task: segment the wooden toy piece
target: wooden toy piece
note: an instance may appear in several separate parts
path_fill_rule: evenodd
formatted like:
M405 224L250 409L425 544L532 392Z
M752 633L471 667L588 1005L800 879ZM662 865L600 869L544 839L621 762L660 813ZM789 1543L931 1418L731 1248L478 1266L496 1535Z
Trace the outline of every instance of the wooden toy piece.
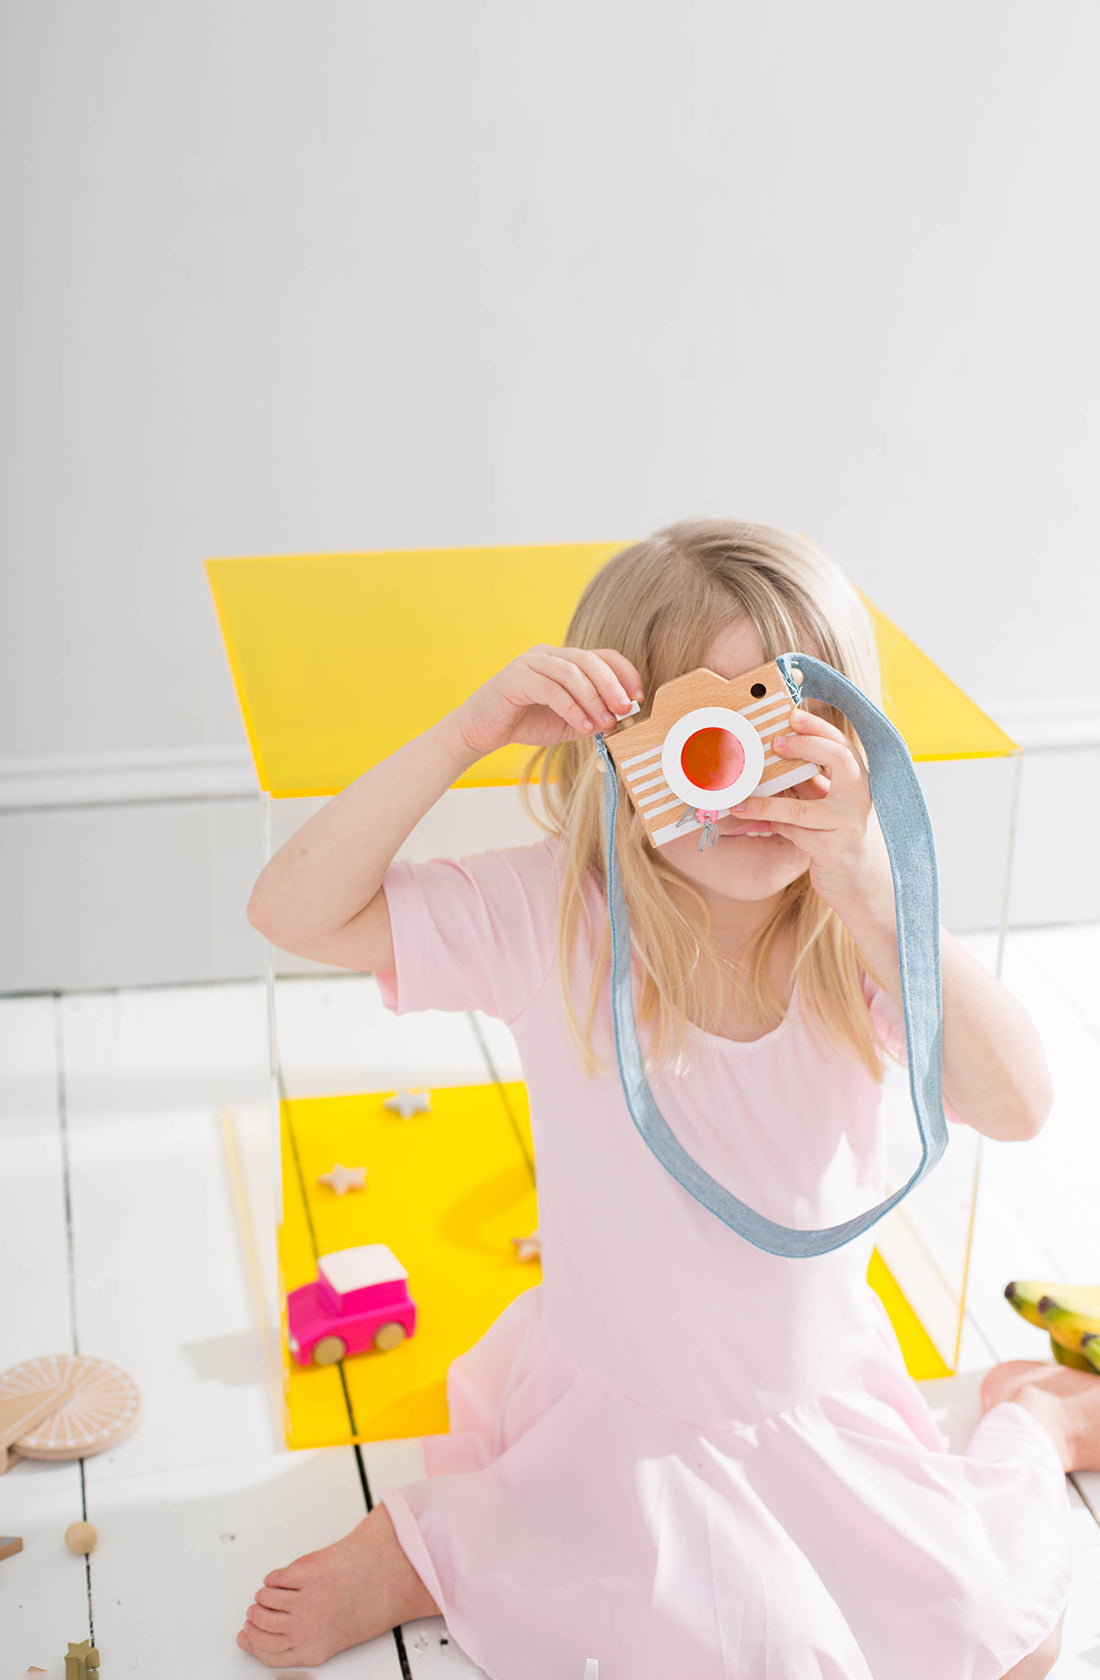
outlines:
M367 1172L366 1166L348 1167L337 1162L330 1171L319 1175L318 1183L330 1186L337 1195L342 1197L349 1189L361 1189L365 1187Z
M0 1475L8 1469L15 1456L14 1449L17 1441L56 1411L71 1393L70 1385L63 1382L51 1382L8 1394L0 1390Z
M517 1259L521 1262L526 1263L541 1257L541 1239L537 1229L526 1237L513 1237L511 1241L516 1250Z
M407 1272L385 1244L371 1244L337 1251L318 1257L316 1280L290 1292L287 1298L288 1345L299 1365L339 1363L349 1353L392 1350L416 1330L417 1308L408 1291Z
M23 1548L23 1542L21 1537L14 1537L0 1536L0 1561L21 1552Z
M383 1107L388 1110L399 1113L404 1120L408 1120L413 1115L420 1112L430 1112L431 1106L429 1094L424 1092L411 1092L401 1088L395 1095L384 1100Z
M98 1538L96 1528L88 1521L81 1521L70 1525L65 1534L65 1543L68 1549L76 1555L89 1555L94 1549Z
M604 739L654 848L684 833L694 811L706 808L721 815L754 792L767 797L813 777L821 767L808 761L783 759L770 749L774 735L789 730L795 708L780 669L774 661L729 681L702 667L658 688L650 718L615 728Z
M8 1450L19 1457L49 1461L67 1461L89 1456L114 1446L130 1432L137 1420L140 1399L135 1383L124 1370L106 1361L81 1355L50 1355L18 1365L0 1375L0 1404L63 1387L68 1391L58 1406L20 1435Z
M69 1643L65 1661L65 1680L98 1680L100 1659L98 1651L87 1639L77 1644Z

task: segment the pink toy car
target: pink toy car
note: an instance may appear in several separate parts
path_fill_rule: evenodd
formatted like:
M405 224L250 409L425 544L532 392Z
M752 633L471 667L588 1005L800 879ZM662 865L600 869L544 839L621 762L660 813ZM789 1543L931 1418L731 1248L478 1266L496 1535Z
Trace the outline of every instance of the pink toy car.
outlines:
M407 1288L407 1272L385 1244L371 1244L338 1251L319 1257L317 1280L289 1293L287 1303L290 1353L301 1366L335 1364L348 1355L371 1349L390 1350L415 1332L417 1310Z

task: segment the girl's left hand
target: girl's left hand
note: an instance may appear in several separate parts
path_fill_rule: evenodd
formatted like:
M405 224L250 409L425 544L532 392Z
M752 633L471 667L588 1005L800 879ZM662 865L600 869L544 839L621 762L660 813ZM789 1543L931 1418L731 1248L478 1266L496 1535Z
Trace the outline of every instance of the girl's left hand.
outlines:
M888 855L871 799L868 775L845 735L829 722L800 708L793 713L791 734L775 736L772 745L778 756L794 761L812 759L828 770L828 776L819 774L780 795L753 796L732 809L739 818L759 818L809 856L809 876L816 893L840 915L877 910L893 924L893 884Z

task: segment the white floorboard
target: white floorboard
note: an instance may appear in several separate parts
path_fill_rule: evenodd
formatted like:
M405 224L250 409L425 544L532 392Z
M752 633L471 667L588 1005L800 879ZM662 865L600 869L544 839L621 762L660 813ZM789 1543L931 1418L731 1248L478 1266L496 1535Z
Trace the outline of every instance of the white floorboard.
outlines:
M54 999L46 997L0 1001L0 1244L3 1310L0 1314L0 1370L48 1352L71 1352L72 1336L63 1146L60 1118Z
M89 1634L87 1576L104 1674L219 1680L262 1672L233 1643L247 1604L267 1571L346 1532L366 1510L354 1451L282 1452L265 1385L255 1297L242 1252L217 1112L227 1105L256 1119L269 1101L263 986L256 984L0 1000L0 1250L3 1260L0 1369L37 1354L74 1348L118 1361L138 1380L144 1415L131 1440L85 1464L83 1493L79 1466L19 1465L0 1481L0 1530L24 1535L25 1552L0 1564L0 1680L35 1663L62 1680L65 1643ZM985 1145L959 1376L924 1390L954 1450L961 1450L976 1421L979 1377L997 1359L1049 1357L1043 1336L1013 1313L1002 1292L1012 1277L1100 1281L1100 1260L1089 1196L1100 1166L1100 927L1028 931L1010 937L1004 977L1036 1019L1056 1075L1055 1109L1045 1133L1028 1145ZM333 976L279 982L280 1054L288 1095L446 1084L521 1077L513 1039L501 1023L467 1016L392 1017L369 977ZM1086 1680L1100 1672L1100 1474L1068 1484L1077 1571L1055 1680ZM437 1617L404 1629L407 1668L415 1680L478 1675ZM420 1444L399 1441L363 1449L373 1491L421 1475ZM402 1667L390 1636L326 1664L325 1675L397 1680ZM101 1533L88 1567L63 1547L64 1529L84 1511ZM992 940L967 942L991 963Z
M46 1668L51 1677L63 1680L63 1657L68 1642L77 1643L90 1637L88 1581L85 1558L72 1555L63 1543L66 1530L83 1517L80 1465L33 1464L24 1460L0 1478L0 1532L23 1538L23 1551L0 1562L0 1676L22 1676L30 1665Z
M198 1023L192 989L67 999L63 1013L77 1327L81 1350L114 1361L132 1374L142 1394L142 1426L115 1450L87 1462L88 1485L97 1488L109 1480L265 1455L278 1450L263 1381L262 1352L241 1260L236 1224L211 1096L221 1087L220 1053L234 1043L221 1012L204 1010Z
M56 1038L56 1002L50 997L0 1001L0 1371L47 1353L70 1353L73 1343ZM0 1562L0 1673L22 1673L33 1663L45 1667L56 1653L59 1636L77 1642L90 1636L86 1566L63 1546L64 1532L84 1515L79 1465L33 1464L24 1460L0 1477L0 1533L23 1539L23 1552Z
M365 1507L351 1447L318 1452L281 1453L160 1472L114 1477L95 1490L94 1511L103 1538L93 1559L93 1596L96 1637L106 1680L126 1673L164 1680L256 1680L264 1669L234 1644L246 1610L266 1573L337 1539L363 1518ZM323 1666L327 1680L400 1680L400 1667L394 1639L389 1635L339 1655Z

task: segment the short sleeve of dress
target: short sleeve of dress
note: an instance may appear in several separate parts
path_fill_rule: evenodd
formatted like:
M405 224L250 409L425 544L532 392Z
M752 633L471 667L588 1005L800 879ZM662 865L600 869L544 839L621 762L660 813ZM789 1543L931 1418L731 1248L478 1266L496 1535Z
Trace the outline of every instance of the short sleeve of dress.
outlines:
M397 1014L426 1009L458 1011L477 1009L511 1023L525 1010L549 974L556 952L558 840L550 838L538 845L426 862L399 861L391 865L382 882L389 912L394 956L394 974L376 975L385 1005Z
M862 978L864 996L867 1001L873 1029L885 1053L902 1067L907 1067L907 1045L904 1016L891 996L864 971ZM957 1114L944 1102L944 1110L947 1120L962 1124Z

